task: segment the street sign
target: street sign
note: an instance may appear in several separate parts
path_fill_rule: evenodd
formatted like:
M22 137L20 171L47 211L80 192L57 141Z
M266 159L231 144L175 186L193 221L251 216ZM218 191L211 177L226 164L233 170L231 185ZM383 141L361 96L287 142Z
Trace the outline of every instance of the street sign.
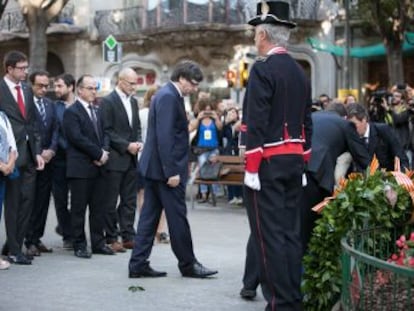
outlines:
M110 35L104 40L103 45L103 58L105 62L114 63L118 63L121 61L122 55L122 45L111 35Z

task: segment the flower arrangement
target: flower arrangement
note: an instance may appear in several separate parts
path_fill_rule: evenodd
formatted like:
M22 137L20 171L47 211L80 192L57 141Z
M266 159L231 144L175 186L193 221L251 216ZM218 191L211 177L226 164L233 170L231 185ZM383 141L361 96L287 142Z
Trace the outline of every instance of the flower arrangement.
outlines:
M309 252L303 258L304 271L302 289L304 296L305 310L310 311L330 310L337 301L341 293L341 263L340 259L341 251L340 241L348 233L372 227L394 228L397 224L404 224L411 219L414 194L414 186L411 180L412 173L403 174L399 170L397 162L395 172L388 172L378 169L378 162L375 157L365 174L354 173L349 175L347 180L342 181L332 197L326 199L313 209L322 215L316 222L309 245ZM375 237L376 240L370 241L370 245L375 246L378 240L392 242L390 230L385 230L382 234Z
M397 241L396 240L397 249L398 247L398 252L391 255L387 262L391 262L401 266L407 266L413 268L414 268L414 232L411 232L411 233L408 239L407 239L405 235L401 235Z

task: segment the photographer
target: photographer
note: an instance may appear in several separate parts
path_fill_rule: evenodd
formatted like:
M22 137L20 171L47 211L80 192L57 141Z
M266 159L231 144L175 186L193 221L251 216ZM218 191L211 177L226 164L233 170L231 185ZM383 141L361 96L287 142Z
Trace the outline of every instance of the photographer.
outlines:
M386 122L394 129L399 142L407 155L410 165L411 163L410 138L410 123L411 117L414 111L414 107L408 106L405 102L405 97L406 85L399 85L392 87L391 92L392 90L391 105L385 105L386 112L390 113L391 117L390 122Z
M388 99L390 98L391 94L386 91L388 90L375 90L372 94L369 100L369 118L374 122L392 124L392 117L390 112L388 112Z
M197 132L191 143L193 152L198 156L198 165L200 169L206 161L219 154L219 147L221 144L221 140L220 136L223 125L216 111L212 101L208 98L203 98L198 101L200 111L195 119L190 122L189 127L189 133L197 129ZM207 195L208 189L207 185L200 185L201 198L198 203L207 202ZM217 194L219 189L217 185L213 185L212 189L215 194Z

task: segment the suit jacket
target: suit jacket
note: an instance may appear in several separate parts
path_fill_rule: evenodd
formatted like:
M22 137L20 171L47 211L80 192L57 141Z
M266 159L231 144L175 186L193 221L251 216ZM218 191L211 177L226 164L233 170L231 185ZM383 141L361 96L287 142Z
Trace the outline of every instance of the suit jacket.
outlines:
M72 178L96 178L101 172L101 167L96 166L92 161L99 160L102 156L102 149L109 150L109 142L104 133L103 128L98 108L96 111L98 122L98 126L99 138L95 130L92 121L87 111L79 101L77 101L65 111L63 118L63 128L68 142L67 151L67 177Z
M146 141L140 160L140 168L144 177L156 180L165 181L170 177L180 175L181 183L185 183L188 176L188 161L189 143L188 122L184 105L183 99L173 84L169 82L156 93L150 108Z
M308 172L310 172L317 181L320 187L330 192L334 190L335 181L334 172L338 156L347 151L350 152L360 171L368 166L370 159L367 148L358 135L352 123L349 122L342 118L334 112L316 112L312 114L313 131L312 138L312 155L307 167Z
M44 105L46 117L45 120L45 124L43 121L39 111L36 106L35 112L36 118L38 124L39 130L41 137L41 144L42 150L47 149L52 149L55 153L57 149L59 129L57 117L54 105L52 101L45 97L41 99Z
M29 160L36 165L36 155L40 155L41 151L41 139L35 115L36 109L34 106L32 93L29 87L23 82L21 88L25 103L26 118L23 117L19 109L18 105L3 77L0 81L0 110L4 111L9 119L12 127L16 142L18 153L19 155L16 161L16 166L19 167L27 165Z
M388 170L394 170L394 160L396 156L400 158L401 167L404 172L404 168L409 168L409 162L401 144L400 143L397 136L391 127L386 124L374 123L370 123L370 131L368 145L369 152L371 159L375 153L382 168L386 168Z
M125 171L132 165L136 167L137 161L137 155L131 155L127 150L129 143L133 142L142 141L141 134L141 127L139 118L137 101L132 97L130 103L132 110L132 127L129 123L128 116L121 99L117 92L115 90L103 98L100 104L105 133L108 135L110 142L110 157L106 166L107 170Z

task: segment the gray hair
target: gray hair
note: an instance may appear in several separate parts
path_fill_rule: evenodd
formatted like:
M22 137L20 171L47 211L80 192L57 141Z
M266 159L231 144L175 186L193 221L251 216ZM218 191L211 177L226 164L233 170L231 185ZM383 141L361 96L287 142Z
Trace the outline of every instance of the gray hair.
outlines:
M289 38L290 36L290 29L284 26L282 26L271 24L261 24L255 27L260 27L260 30L263 30L266 34L266 36L269 42L275 45L283 47L287 47Z

